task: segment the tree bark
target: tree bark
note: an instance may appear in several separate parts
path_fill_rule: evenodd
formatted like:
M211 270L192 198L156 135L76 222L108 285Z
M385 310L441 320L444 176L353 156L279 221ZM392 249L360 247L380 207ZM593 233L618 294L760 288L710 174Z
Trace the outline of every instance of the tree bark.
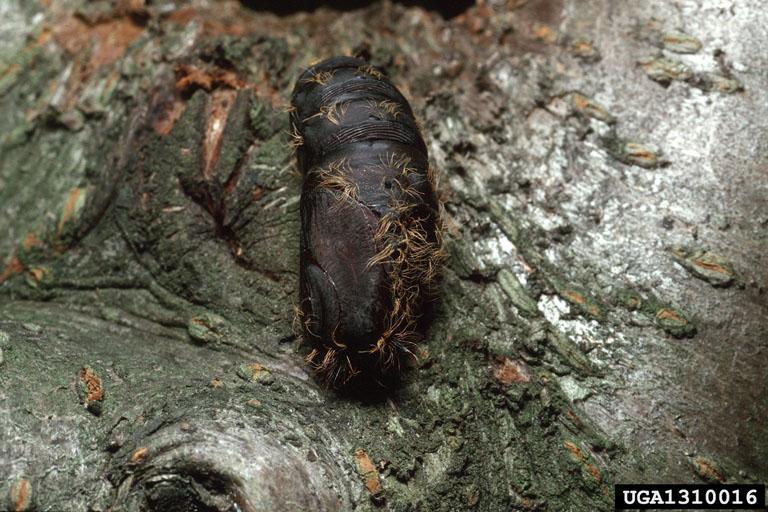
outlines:
M424 7L381 1L342 12L329 7L286 14L267 11L257 2L40 1L8 0L0 8L0 258L0 507L14 510L131 511L458 510L612 510L613 482L765 482L768 477L768 299L768 184L767 13L759 1L486 0L453 17ZM286 110L293 82L310 61L355 52L385 70L413 104L440 176L448 223L448 261L426 339L397 386L338 393L315 381L302 361L306 351L290 326L297 295L300 178L294 168Z

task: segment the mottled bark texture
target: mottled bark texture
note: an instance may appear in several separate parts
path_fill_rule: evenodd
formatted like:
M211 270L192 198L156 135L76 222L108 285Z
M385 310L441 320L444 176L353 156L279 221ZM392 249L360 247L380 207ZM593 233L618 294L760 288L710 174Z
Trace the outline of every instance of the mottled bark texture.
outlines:
M405 511L610 510L614 481L764 481L768 478L768 372L768 206L766 184L768 161L768 15L761 1L487 0L452 18L412 5L381 2L343 13L326 8L282 16L252 9L266 3L42 0L0 1L0 404L0 510L390 510ZM431 328L401 386L344 395L325 389L310 377L291 324L298 286L300 176L295 171L286 109L294 80L314 60L344 53L361 55L386 71L411 102L440 175L449 219L448 259Z

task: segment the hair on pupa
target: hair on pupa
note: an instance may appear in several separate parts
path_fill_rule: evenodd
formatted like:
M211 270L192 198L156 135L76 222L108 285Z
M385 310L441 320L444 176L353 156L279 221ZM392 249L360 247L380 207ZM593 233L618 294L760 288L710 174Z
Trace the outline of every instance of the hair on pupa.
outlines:
M443 260L441 206L436 192L434 169L430 167L425 141L408 102L381 71L360 58L336 57L312 65L298 79L292 95L291 123L298 164L302 174L300 262L300 301L296 309L296 327L310 348L306 360L320 378L332 386L341 387L362 379L381 383L400 373L406 358L415 358L417 344L422 337L420 324L427 302L434 296L435 283Z

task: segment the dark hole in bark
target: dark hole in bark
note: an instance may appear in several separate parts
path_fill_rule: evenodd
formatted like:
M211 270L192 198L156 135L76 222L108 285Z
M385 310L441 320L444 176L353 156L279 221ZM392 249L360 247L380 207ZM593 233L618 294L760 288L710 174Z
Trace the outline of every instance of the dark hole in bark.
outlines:
M227 512L244 509L239 507L243 502L241 494L235 483L226 476L216 473L215 469L209 467L201 466L196 468L182 467L177 467L178 473L165 474L162 479L157 482L148 482L144 484L145 496L145 501L142 505L141 512Z
M166 484L156 486L147 496L147 501L142 511L145 512L220 512L220 510L203 502L197 494L193 490Z
M381 0L299 0L275 1L253 0L240 0L244 6L257 11L267 11L283 16L294 14L300 12L311 12L319 8L324 7L341 11L363 8L376 3ZM448 19L456 17L475 5L475 0L454 0L450 1L438 0L394 0L394 2L408 7L419 6L429 11L434 11L440 14L443 18Z

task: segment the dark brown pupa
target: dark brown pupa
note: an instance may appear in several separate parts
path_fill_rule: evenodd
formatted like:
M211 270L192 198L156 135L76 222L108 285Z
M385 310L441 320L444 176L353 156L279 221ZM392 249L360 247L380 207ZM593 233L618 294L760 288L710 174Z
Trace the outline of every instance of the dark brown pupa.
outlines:
M296 311L303 337L313 347L306 360L327 383L339 387L362 378L380 382L397 373L404 357L413 356L419 336L420 318L431 295L442 257L440 208L426 146L408 102L382 72L359 58L335 57L309 67L296 82L292 98L291 120L299 167L304 177L301 199L300 304Z

